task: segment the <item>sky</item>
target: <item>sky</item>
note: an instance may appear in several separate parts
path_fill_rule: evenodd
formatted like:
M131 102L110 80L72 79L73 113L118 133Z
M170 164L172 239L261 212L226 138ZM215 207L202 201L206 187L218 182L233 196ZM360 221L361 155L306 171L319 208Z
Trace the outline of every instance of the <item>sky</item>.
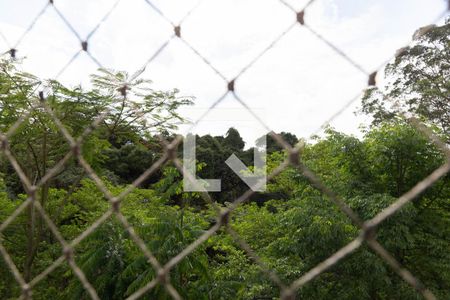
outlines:
M253 111L253 115L230 93L193 128L189 125L181 126L179 132L183 134L190 130L200 134L224 135L229 127L237 128L249 147L268 130L292 132L298 136L307 138L314 133L320 133L321 126L340 111L330 124L338 130L357 135L361 124L367 124L370 120L367 116L355 115L360 103L357 97L367 85L367 75L381 66L394 55L396 50L409 43L415 30L435 22L443 23L447 0L317 0L305 10L305 23L362 67L365 73L353 66L329 46L298 23L292 27L296 14L278 0L120 0L63 0L54 0L54 4L75 30L83 41L113 6L113 11L89 38L88 51L105 67L132 73L142 68L145 63L166 41L171 40L158 56L147 65L141 77L153 80L153 89L170 90L177 87L181 96L195 97L195 105L181 110L182 115L195 122L227 91L227 83L192 50L194 49L229 81L284 32L289 29L276 43L235 81L235 94ZM46 5L48 0L0 0L0 53L16 48L18 57L26 57L21 68L43 78L54 78L80 49L80 41L51 6L47 7L30 31L21 39L22 34ZM63 84L89 86L89 74L96 72L98 65L83 51L58 78ZM172 24L181 23L181 36L192 48L178 38L169 39L173 34ZM284 0L299 12L308 0ZM160 10L165 18L156 12L151 5ZM351 99L357 100L347 107Z

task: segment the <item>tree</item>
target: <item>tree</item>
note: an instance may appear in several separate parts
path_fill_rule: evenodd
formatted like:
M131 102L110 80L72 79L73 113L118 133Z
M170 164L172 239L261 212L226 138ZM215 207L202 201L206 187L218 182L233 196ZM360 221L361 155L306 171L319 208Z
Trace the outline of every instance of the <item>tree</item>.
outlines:
M261 137L256 140L256 146L260 147L263 146L265 140L266 144L266 150L268 154L272 153L276 151L281 151L285 149L280 145L278 143L275 139L273 139L271 135L266 135ZM293 134L289 132L280 132L278 135L286 142L293 147L299 142L298 138Z
M82 134L100 113L105 113L103 122L95 132L85 137L81 149L83 157L96 171L101 172L100 168L106 159L105 150L113 146L119 146L129 142L137 143L144 139L149 139L151 134L157 132L167 132L176 128L176 123L183 118L176 112L180 106L191 104L191 99L177 97L177 91L166 92L151 90L148 80L136 79L137 73L130 77L126 72L115 72L107 70L100 70L100 75L92 75L94 89L84 91L81 87L69 88L54 80L42 80L30 74L19 71L11 61L1 59L0 64L0 131L5 134L15 122L27 113L30 113L9 139L9 147L31 184L39 183L51 168L57 165L70 150L70 145L61 132L59 127L52 118L45 106L59 119L69 134L76 138ZM53 186L67 187L78 184L80 179L86 176L81 168L77 166L75 160L71 159L64 166L60 168L52 179L45 182L36 193L39 202L44 207L48 199L49 189ZM27 209L28 219L26 236L28 245L26 259L24 263L24 280L30 280L32 269L44 232L43 220L37 216L35 227L33 223L35 212L30 204ZM17 178L17 174L7 162L7 158L1 157L1 173L11 174L5 178L7 189L16 195L27 192L27 187ZM35 93L38 88L46 88L47 95Z
M362 103L362 112L374 116L373 123L377 124L384 120L391 119L403 111L410 113L436 125L446 134L450 135L450 19L447 20L444 26L428 26L420 29L414 34L412 46L400 49L397 53L395 60L386 67L385 76L389 83L385 88L379 89L374 87L367 90Z
M245 143L240 135L238 130L234 128L230 128L227 132L225 136L217 136L205 135L196 137L196 158L199 163L204 163L205 165L198 174L202 178L218 178L222 179L221 186L222 191L214 194L214 198L220 202L231 201L242 194L249 187L224 163L233 153L241 159L247 166L253 164L253 149L244 150Z
M193 104L192 98L180 97L176 94L180 91L176 89L169 91L160 91L151 89L151 80L137 78L142 72L142 70L130 75L126 72L100 69L98 74L91 75L94 88L91 92L94 98L102 99L102 106L108 110L107 117L103 123L107 131L108 136L113 145L119 144L123 144L129 141L135 142L137 138L147 137L152 133L159 133L166 134L176 129L178 124L183 122L184 118L179 115L178 110L181 106Z
M227 132L225 137L224 140L224 144L230 148L231 149L241 151L244 149L245 143L239 133L235 128L230 128Z
M366 134L364 142L366 150L369 169L372 174L371 181L373 185L372 191L384 192L393 196L398 197L409 190L420 180L428 175L445 162L444 156L440 149L430 141L428 137L419 131L412 125L400 119L394 121L381 123L379 127L375 128ZM438 190L435 186L427 190L428 193Z
M114 219L109 220L98 229L79 246L79 253L77 262L102 299L124 299L144 286L157 276L156 272L120 222ZM136 189L124 199L121 210L150 250L156 256L157 260L163 264L181 251L201 235L207 223L203 220L189 208L179 210L177 206L169 206L152 190ZM208 261L202 245L188 257L175 266L171 272L170 277L171 282L184 298L201 299L209 282L207 269ZM64 278L69 284L66 290L61 295L60 299L78 299L88 297L81 283L75 279L73 272L69 271ZM162 285L158 285L145 295L144 299L171 299ZM83 189L83 204L94 205L97 199L92 196L91 184L87 181ZM76 214L70 216L73 226L76 219ZM112 188L116 192L120 192L123 188ZM84 210L81 204L77 209ZM78 202L72 202L76 207Z

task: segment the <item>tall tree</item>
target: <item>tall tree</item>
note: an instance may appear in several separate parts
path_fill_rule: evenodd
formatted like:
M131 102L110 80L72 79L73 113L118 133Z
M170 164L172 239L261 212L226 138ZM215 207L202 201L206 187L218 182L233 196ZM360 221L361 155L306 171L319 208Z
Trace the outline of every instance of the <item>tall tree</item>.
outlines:
M176 90L170 92L156 91L150 88L148 80L136 79L139 73L129 76L124 72L115 72L107 70L100 70L100 74L92 77L94 88L86 91L80 87L68 88L54 80L42 80L32 75L18 70L10 60L0 60L0 132L5 133L22 117L30 113L9 138L9 147L31 184L39 183L51 168L57 165L70 150L70 146L60 131L59 127L42 104L43 101L73 137L79 137L100 113L106 112L104 121L96 131L85 138L81 150L84 157L97 171L106 157L104 151L112 145L120 146L128 142L135 142L147 138L156 131L165 132L176 128L176 123L182 119L177 110L180 106L192 103L190 98L178 98ZM37 215L35 223L35 212L31 204L27 209L27 254L24 263L24 276L27 281L31 278L33 265L45 232L43 221ZM36 194L39 201L43 207L48 200L50 188L62 177L78 177L70 175L77 173L83 177L85 172L73 171L78 168L73 160L69 161L57 171L56 176L42 184ZM6 184L10 191L17 193L27 192L27 188L17 178L17 173L13 170L5 157L0 157L0 173L13 174L6 177ZM48 92L44 99L35 92L40 88L45 88ZM69 180L68 185L77 184L77 180Z
M402 111L406 111L435 124L446 134L450 134L450 19L447 20L444 26L429 26L421 28L414 33L412 46L398 50L395 60L385 68L385 77L389 83L386 87L379 89L374 87L367 90L362 102L362 111L373 116L375 125L386 119L391 119Z

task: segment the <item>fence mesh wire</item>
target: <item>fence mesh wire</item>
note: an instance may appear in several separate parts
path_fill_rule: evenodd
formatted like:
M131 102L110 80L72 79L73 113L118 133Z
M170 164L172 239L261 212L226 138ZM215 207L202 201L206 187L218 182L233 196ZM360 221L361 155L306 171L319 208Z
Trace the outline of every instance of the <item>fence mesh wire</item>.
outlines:
M194 176L183 168L183 164L176 154L177 145L184 139L180 136L170 142L160 137L165 153L118 196L114 196L82 155L80 148L86 136L97 128L105 116L104 112L77 138L73 137L46 103L45 94L42 90L26 97L33 99L33 109L43 109L51 118L69 144L71 151L42 177L40 181L35 184L28 178L9 148L9 139L33 111L28 111L6 132L0 133L1 150L16 172L25 188L28 197L0 226L0 235L28 206L33 206L40 215L63 249L61 256L43 271L27 283L0 240L0 253L22 290L21 299L31 299L33 287L43 280L59 266L66 261L92 299L100 299L96 291L74 259L74 248L94 232L97 228L114 215L120 222L154 269L157 275L154 279L128 297L128 299L137 299L159 284L163 285L169 294L175 299L181 299L180 295L171 283L169 273L175 266L223 227L234 240L261 269L281 291L280 299L294 299L296 291L360 247L364 242L388 264L399 276L427 299L436 299L432 292L423 285L420 280L398 262L377 240L375 234L378 226L438 180L450 171L450 151L448 146L416 119L409 117L411 123L441 149L446 158L446 162L370 220L364 221L351 209L341 197L323 183L318 176L304 165L299 157L302 145L293 146L284 141L283 137L273 132L239 95L234 83L288 33L296 26L301 26L309 31L348 63L367 76L367 86L376 86L376 74L395 56L389 57L376 69L369 71L364 68L338 47L307 23L308 9L316 0L310 0L301 10L297 10L284 0L279 0L280 4L289 8L292 12L292 23L278 35L232 78L228 78L182 35L183 23L198 6L200 2L191 9L178 23L174 22L150 0L143 0L148 4L148 8L158 14L173 27L173 33L142 65L142 70L162 53L172 40L179 39L188 47L210 68L221 78L226 86L226 90L193 125L197 124L227 96L231 95L270 132L270 136L287 151L287 159L268 176L269 181L290 166L297 168L318 191L330 198L351 221L360 228L359 236L291 283L283 282L275 272L266 266L245 240L235 231L229 221L234 210L255 192L250 188L226 208L219 208L207 193L202 193L203 198L217 210L217 222L192 243L163 265L155 257L121 211L120 205L122 200L145 180L169 161L173 162L177 169L195 185ZM55 224L37 199L36 192L58 172L71 158L75 158L110 203L110 208L81 234L71 241L65 240ZM87 35L86 40L82 37L58 8L57 1L50 0L36 15L20 38L12 45L0 31L0 36L10 48L9 55L14 58L24 38L47 10L53 9L72 33L79 40L80 48L58 72L56 79L67 69L83 51L90 56L98 67L104 67L89 50L90 39L114 11L121 0L116 1ZM351 99L318 129L317 132L341 114L348 107L361 97L357 96ZM450 0L447 8L438 19L446 15L450 9Z

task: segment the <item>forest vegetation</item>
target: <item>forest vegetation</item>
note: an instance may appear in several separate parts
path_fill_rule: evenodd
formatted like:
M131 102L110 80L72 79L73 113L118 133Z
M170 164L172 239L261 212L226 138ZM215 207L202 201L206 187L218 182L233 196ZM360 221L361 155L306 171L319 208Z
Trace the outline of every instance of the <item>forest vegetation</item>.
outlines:
M180 96L178 90L162 91L153 90L150 82L124 72L103 70L92 76L92 88L67 87L55 80L43 80L19 70L18 63L3 58L0 62L0 131L3 137L22 115L30 112L4 143L0 161L0 225L27 199L27 189L5 150L11 153L32 185L43 182L34 195L67 242L75 239L110 208L109 202L75 157L68 158L62 168L48 180L44 176L72 150L69 142L42 103L60 120L67 132L75 138L84 136L80 150L86 162L116 197L165 153L158 136L174 141L177 125L187 117L179 115L179 108L193 103L194 98ZM450 23L423 32L417 31L412 46L400 50L386 69L387 87L368 89L362 99L361 112L372 117L373 123L362 129L361 139L328 127L323 135L314 137L308 142L289 132L278 133L292 146L302 143L299 159L320 178L326 186L337 194L364 220L372 218L446 161L446 154L400 112L404 111L419 120L448 147L450 138ZM232 214L228 224L285 283L289 284L358 236L360 230L332 201L305 178L300 170L291 166L267 183L267 192L256 192ZM182 175L170 160L125 197L121 203L121 211L160 263L165 264L216 223L216 212L200 194L183 192ZM376 229L376 238L392 255L440 299L450 299L450 177L448 173ZM277 299L280 295L279 287L268 278L225 229L221 229L172 268L170 275L171 283L184 299ZM142 252L116 217L112 216L75 247L74 259L102 299L124 299L156 277L155 272ZM364 243L360 248L297 291L296 296L300 299L422 299L420 295ZM1 242L27 283L62 255L62 247L41 216L30 205L0 232ZM249 188L224 162L233 152L247 165L253 165L253 148L246 148L238 129L230 128L224 136L197 135L197 175L202 178L222 178L222 192L210 193L212 201L225 208ZM83 286L67 263L63 263L33 288L33 299L90 299ZM0 299L15 299L21 295L21 289L2 257L0 261ZM269 136L267 146L267 168L269 173L286 159L286 150ZM171 299L163 285L159 284L144 295L141 299ZM104 118L92 132L84 133L101 112ZM35 95L43 86L45 90L41 99ZM176 154L182 160L181 144Z

